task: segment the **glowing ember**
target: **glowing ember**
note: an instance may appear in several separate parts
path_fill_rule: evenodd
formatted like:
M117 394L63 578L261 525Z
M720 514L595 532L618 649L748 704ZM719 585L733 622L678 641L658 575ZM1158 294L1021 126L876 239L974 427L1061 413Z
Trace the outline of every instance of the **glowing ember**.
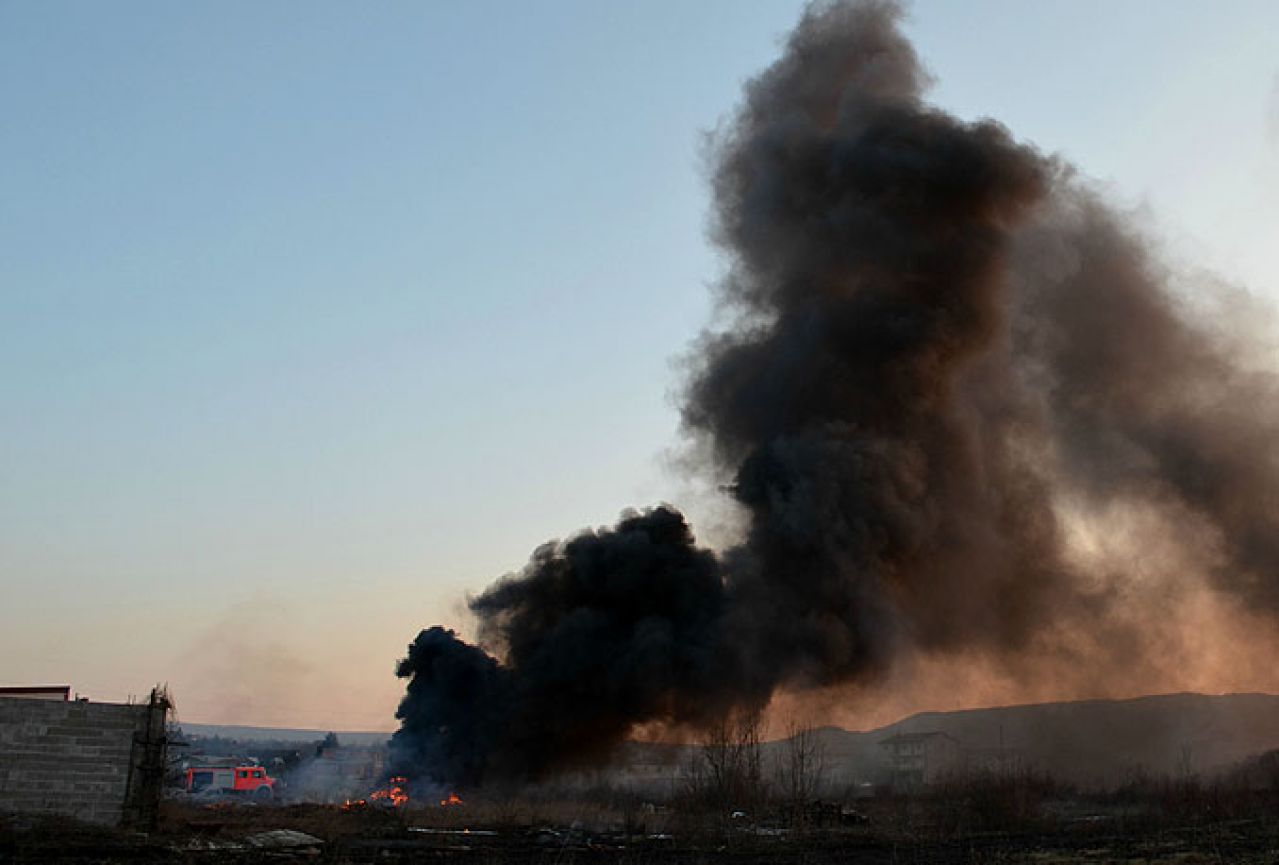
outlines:
M446 807L459 806L463 804L463 800L455 793L449 793L447 797L440 800L440 807Z

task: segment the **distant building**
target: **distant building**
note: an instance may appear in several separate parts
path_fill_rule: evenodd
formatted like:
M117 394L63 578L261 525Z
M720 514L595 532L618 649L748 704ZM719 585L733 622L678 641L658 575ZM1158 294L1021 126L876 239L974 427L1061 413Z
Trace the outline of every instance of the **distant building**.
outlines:
M1024 767L1024 760L1020 749L1002 747L970 748L966 750L966 766L968 774L979 775L1013 776L1020 773Z
M684 775L685 766L669 760L650 760L626 764L610 773L605 774L609 777L600 779L636 794L661 799L669 799L678 794L688 783L688 778Z
M958 741L943 731L897 734L878 743L887 753L891 782L894 789L903 790L915 789L932 784L959 771L963 765L963 755Z
M386 766L386 748L378 746L320 746L315 757L304 762L287 774L283 791L288 798L316 802L336 802L365 796L372 790L382 785Z

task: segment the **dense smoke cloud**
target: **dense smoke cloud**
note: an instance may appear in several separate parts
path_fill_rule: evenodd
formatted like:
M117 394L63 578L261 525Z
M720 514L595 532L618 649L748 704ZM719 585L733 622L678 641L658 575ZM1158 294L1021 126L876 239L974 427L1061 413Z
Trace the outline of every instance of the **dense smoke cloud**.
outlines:
M500 668L488 655L439 627L422 632L397 672L412 679L400 713L404 723L394 745L408 766L427 766L440 777L455 783L475 783L485 774L508 778L536 777L571 758L581 760L604 756L640 719L660 718L697 723L730 705L734 695L722 686L718 694L703 691L709 683L724 682L715 651L724 609L724 592L719 564L712 553L697 548L682 516L668 507L624 517L614 529L584 533L566 543L544 545L521 573L499 581L469 604L481 622L481 641L505 660Z
M1192 524L1208 584L1262 610L1279 610L1275 377L1247 361L1238 342L1199 322L1172 291L1138 237L1059 161L1045 157L993 121L962 122L922 102L928 76L898 28L901 11L893 2L859 2L810 6L775 64L746 87L744 103L717 142L713 180L715 238L732 262L720 289L726 320L698 342L685 390L684 426L745 515L742 541L719 555L698 547L684 518L668 506L625 515L617 526L543 546L527 565L472 600L481 650L438 628L422 632L398 671L410 681L393 747L403 769L418 777L459 784L528 779L606 754L639 723L700 724L736 707L765 705L773 696L875 680L901 656L972 657L1011 668L1026 658L1051 658L1086 669L1122 655L1138 666L1148 643L1120 565L1079 556L1070 513L1153 513L1143 543L1167 547L1171 524ZM1171 591L1184 575L1154 573Z

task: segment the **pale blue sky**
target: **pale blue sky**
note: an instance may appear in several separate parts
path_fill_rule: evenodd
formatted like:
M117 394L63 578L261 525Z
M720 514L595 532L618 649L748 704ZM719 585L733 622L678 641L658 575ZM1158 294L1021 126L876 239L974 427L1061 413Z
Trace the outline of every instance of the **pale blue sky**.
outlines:
M688 495L661 455L677 442L674 363L709 315L705 288L720 268L706 241L701 136L735 106L742 81L769 63L800 2L142 3L0 1L0 682L68 682L95 698L117 698L168 679L187 719L386 728L399 690L391 665L418 627L455 617L461 594L518 565L541 540L612 519L625 507ZM917 2L908 29L938 80L934 100L964 117L994 116L1047 152L1062 152L1157 228L1179 260L1207 265L1273 298L1279 277L1279 3L1023 2Z

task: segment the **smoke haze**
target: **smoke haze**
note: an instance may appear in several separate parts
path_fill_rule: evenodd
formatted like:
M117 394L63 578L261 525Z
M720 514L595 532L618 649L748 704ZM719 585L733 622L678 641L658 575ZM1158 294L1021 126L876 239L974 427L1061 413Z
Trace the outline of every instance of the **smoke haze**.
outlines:
M736 708L824 700L828 708L869 689L920 696L949 680L982 699L1103 695L1170 680L1173 671L1225 669L1248 653L1222 636L1246 621L1253 647L1268 646L1279 597L1276 377L1222 316L1178 291L1139 235L1060 160L1045 156L994 121L962 122L923 101L929 77L899 28L901 7L886 1L810 6L775 64L746 86L743 102L714 145L713 236L731 263L719 289L722 318L694 347L683 395L683 421L693 452L707 455L704 473L725 483L742 515L742 539L720 553L699 547L685 519L669 505L624 514L618 524L541 547L522 571L503 578L469 603L479 623L477 647L438 627L421 632L397 672L410 680L393 751L410 775L459 784L538 778L572 763L603 757L638 725L697 726Z

